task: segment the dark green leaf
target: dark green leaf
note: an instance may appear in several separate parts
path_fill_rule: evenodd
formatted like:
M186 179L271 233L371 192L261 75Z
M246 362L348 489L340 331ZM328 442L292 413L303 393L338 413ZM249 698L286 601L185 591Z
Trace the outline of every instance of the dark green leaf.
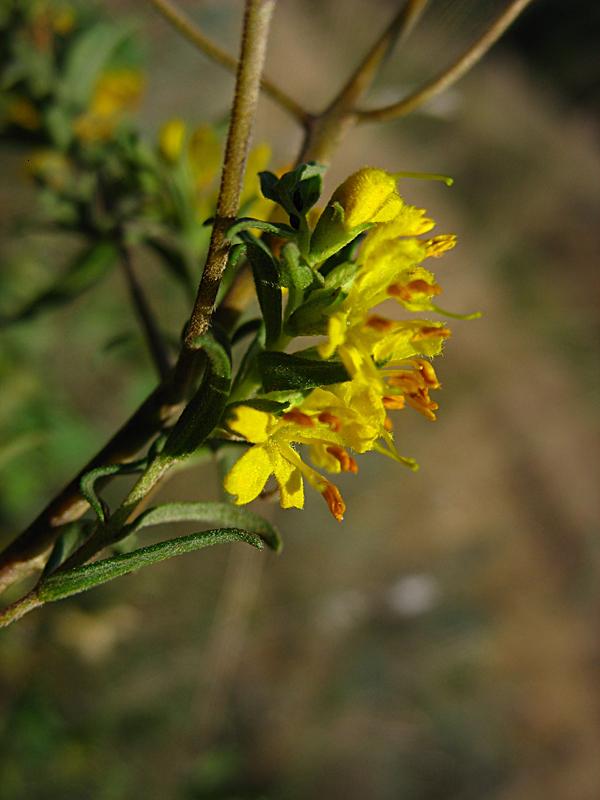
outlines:
M349 380L349 375L341 362L314 360L284 353L267 351L258 356L258 367L265 391L293 389L302 390Z
M179 458L189 456L200 447L220 421L231 388L231 357L225 342L218 341L214 332L198 338L195 345L207 355L207 362L204 376L199 388L184 410L181 416L166 440L162 454L175 458Z
M266 342L267 348L275 343L281 335L282 321L282 300L279 271L276 263L272 255L266 246L258 240L254 239L253 241L247 240L247 253L253 272L257 296L265 324Z
M129 535L149 526L179 522L214 522L227 527L242 528L248 532L259 535L269 547L277 552L281 551L282 545L280 536L275 527L262 517L244 508L237 507L225 502L182 502L165 504L151 508L139 515L134 522L123 531L124 535Z
M236 236L247 230L256 229L270 233L282 238L291 238L295 236L295 232L290 226L280 223L273 223L246 217L237 220L227 231L227 237L230 241Z
M53 574L39 585L37 593L42 602L52 602L76 594L107 582L113 579L136 571L143 567L160 562L179 555L217 544L239 541L245 542L259 549L263 548L261 537L236 528L226 528L205 531L173 539L79 567L63 572Z
M97 481L119 474L129 474L141 471L147 462L143 459L142 461L134 462L127 464L113 464L105 465L89 471L83 475L80 481L80 491L82 495L87 501L94 512L102 523L106 522L106 515L103 502L96 492L95 485Z

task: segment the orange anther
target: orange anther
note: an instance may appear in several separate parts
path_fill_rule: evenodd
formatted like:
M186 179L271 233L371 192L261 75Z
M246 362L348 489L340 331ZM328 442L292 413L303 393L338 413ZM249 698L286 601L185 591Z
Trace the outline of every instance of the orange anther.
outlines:
M335 445L331 445L326 448L327 452L331 454L340 464L341 470L345 472L351 472L355 474L358 472L358 466L354 458L351 457L342 447Z
M366 320L366 325L378 331L388 331L393 327L394 323L390 320L385 318L378 315L372 315Z
M304 427L314 427L314 420L308 415L298 409L293 409L283 414L283 418L287 421L297 424Z
M384 407L391 410L397 410L401 409L405 407L405 398L401 395L395 395L391 396L385 396L382 398Z
M328 482L322 490L322 494L334 518L339 522L343 522L343 517L346 507L342 497L337 487Z
M333 414L327 411L324 411L319 414L318 419L321 422L328 425L333 432L338 432L341 428L341 422L339 418Z

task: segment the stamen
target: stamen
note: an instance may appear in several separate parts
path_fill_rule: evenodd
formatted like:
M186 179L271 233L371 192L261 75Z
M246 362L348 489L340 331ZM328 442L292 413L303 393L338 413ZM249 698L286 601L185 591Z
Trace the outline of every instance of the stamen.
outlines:
M328 425L333 432L339 432L341 428L342 424L339 418L333 414L327 411L324 411L319 414L318 419L321 422Z
M305 427L314 427L315 424L313 419L308 415L298 409L292 409L282 415L285 420L299 425Z
M412 337L414 342L424 338L432 338L436 337L447 338L451 336L451 329L444 327L424 326Z
M457 236L454 234L443 234L434 237L426 241L427 253L428 256L437 258L447 251L454 248L457 242Z
M328 506L331 513L338 522L342 522L346 507L342 497L337 487L333 484L327 482L322 490L322 494Z
M413 361L419 370L426 384L430 388L440 388L441 385L438 380L432 364L424 359L416 358Z
M382 398L384 407L391 410L399 410L405 408L405 398L401 395L394 395L392 396L385 396Z
M389 432L393 431L393 422L390 417L386 416L386 417L383 424L385 430Z
M351 457L342 447L335 445L331 445L326 448L327 452L333 456L340 464L341 470L345 472L350 472L354 474L358 473L358 466L354 458Z
M436 283L430 284L421 279L417 279L405 284L392 284L387 288L387 293L393 297L397 297L405 302L410 302L415 294L425 294L428 298L440 294L442 290L440 286Z

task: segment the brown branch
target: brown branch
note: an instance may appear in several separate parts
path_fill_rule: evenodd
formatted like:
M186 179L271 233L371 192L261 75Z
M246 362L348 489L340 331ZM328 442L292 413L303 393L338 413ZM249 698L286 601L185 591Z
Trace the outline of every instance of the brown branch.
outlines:
M142 287L135 273L130 252L125 244L121 248L121 266L127 285L132 303L137 315L151 356L160 380L164 381L170 373L170 365L165 343L158 329L154 316Z
M169 0L150 0L157 10L186 38L216 63L236 74L238 63L237 59L217 45L202 32L187 15L178 8ZM298 103L268 78L263 77L260 84L262 91L304 126L311 115Z
M260 80L266 52L266 46L270 21L274 8L275 0L247 0L240 57L230 123L226 146L215 220L213 227L206 261L193 310L186 330L185 346L189 351L193 350L196 338L206 332L209 326L220 281L226 265L230 246L225 234L238 212L244 173L259 96Z
M407 37L416 25L426 6L428 0L407 0L403 7L399 10L356 68L342 88L325 110L308 122L305 139L298 162L316 160L327 164L342 137L356 124L357 118L354 112L356 105L368 90L396 44Z
M447 69L420 88L398 102L378 109L364 110L357 111L358 122L379 122L393 120L407 115L455 83L477 63L532 0L513 0L482 35Z

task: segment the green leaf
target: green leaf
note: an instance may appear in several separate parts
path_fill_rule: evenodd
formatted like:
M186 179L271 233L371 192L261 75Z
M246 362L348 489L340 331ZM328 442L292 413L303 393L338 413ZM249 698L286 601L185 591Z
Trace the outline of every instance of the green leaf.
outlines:
M257 295L265 325L266 343L267 348L275 343L280 337L282 328L282 299L279 270L275 261L268 248L259 239L247 240L247 253L253 272Z
M119 474L129 474L141 471L146 464L146 459L126 464L111 464L98 467L85 473L80 480L80 491L82 495L89 504L101 523L105 523L107 518L104 503L97 493L95 487L96 482L101 479L110 477Z
M279 177L268 171L259 173L262 194L267 198L281 205L290 216L293 225L293 218L303 217L318 200L322 190L322 180L326 167L315 162L309 162L301 165Z
M226 527L242 528L250 533L258 534L268 547L276 552L280 552L282 548L281 538L277 529L262 517L244 508L237 507L225 502L180 502L160 505L149 509L140 514L122 533L127 536L149 526L179 522L215 522Z
M259 355L257 361L264 388L267 391L292 389L301 390L347 381L351 378L341 362L314 360L284 353L268 351Z
M62 100L78 108L87 106L97 80L100 74L107 65L110 58L120 44L131 35L131 29L104 22L98 22L81 33L68 51L64 68L62 81L59 90L59 95Z
M252 229L258 229L275 235L282 238L292 238L297 234L292 227L281 223L274 223L263 221L248 217L244 217L237 220L227 231L227 237L230 241L236 236L245 231Z
M299 249L294 243L288 243L282 248L280 265L283 283L289 290L285 314L287 319L303 301L306 289L314 282L318 275L307 264L302 261Z
M89 289L107 274L117 261L118 257L118 251L115 245L109 242L100 242L78 255L67 272L63 275L52 285L26 304L20 311L13 315L2 319L3 324L33 319L41 313L65 304L77 297Z
M260 549L264 548L260 537L237 528L227 528L204 531L180 537L89 564L74 568L65 572L58 572L45 579L35 591L42 602L52 602L79 593L107 582L113 579L136 571L143 567L164 561L170 558L210 546L230 542L241 541Z
M197 392L187 405L166 441L161 455L174 458L187 457L196 451L220 422L231 387L231 356L226 343L218 340L214 332L203 335L196 340L195 345L203 350L207 357L207 363L203 379Z

